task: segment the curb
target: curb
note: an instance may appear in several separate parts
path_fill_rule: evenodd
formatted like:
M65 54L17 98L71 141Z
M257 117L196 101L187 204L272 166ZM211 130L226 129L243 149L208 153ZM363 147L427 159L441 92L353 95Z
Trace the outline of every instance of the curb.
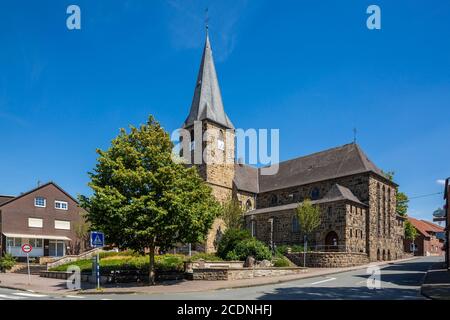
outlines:
M244 288L257 287L276 284L289 282L318 277L347 272L358 270L366 268L370 265L383 266L392 264L393 265L399 263L417 259L421 257L413 257L404 259L368 264L358 266L350 267L346 270L335 271L331 271L320 274L311 274L303 277L291 279L278 279L270 282L259 284L246 284L230 286L204 290L197 290L181 292L173 292L176 293L189 293L200 292L217 291L222 290ZM97 292L93 292L79 292L76 294L83 295L98 295L131 294L153 295L156 294L166 294L163 292L155 292L151 293L138 291L117 291Z

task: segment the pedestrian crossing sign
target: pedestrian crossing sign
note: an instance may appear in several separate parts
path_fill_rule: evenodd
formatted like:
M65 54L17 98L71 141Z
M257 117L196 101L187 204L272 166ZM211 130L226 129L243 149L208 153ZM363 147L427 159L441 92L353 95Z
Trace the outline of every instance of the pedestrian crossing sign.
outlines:
M102 232L93 231L91 234L90 241L91 247L101 247L105 246L104 239L104 235Z

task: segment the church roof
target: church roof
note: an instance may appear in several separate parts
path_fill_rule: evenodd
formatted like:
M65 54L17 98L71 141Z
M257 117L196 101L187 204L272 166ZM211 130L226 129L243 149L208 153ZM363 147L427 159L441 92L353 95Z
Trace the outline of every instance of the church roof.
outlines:
M368 159L366 155L357 144L352 143L305 156L286 161L280 163L278 173L274 175L260 175L259 180L259 192L263 192L316 182L356 174L368 172L372 172L388 179L386 175Z
M359 204L364 206L368 206L363 203L347 188L337 184L334 184L327 194L323 198L316 200L311 201L311 204L315 205L334 202L346 200L344 201L351 201ZM298 207L299 203L296 202L277 206L255 209L247 212L246 215L250 215L257 214L274 212L294 209Z
M259 191L258 181L259 173L259 169L251 166L240 163L235 164L235 172L234 183L237 189L243 191L254 193L258 193Z
M321 200L329 202L333 201L348 200L364 205L349 189L345 187L335 183L325 196Z
M341 146L279 163L279 169L277 173L273 175L261 175L261 171L259 168L256 180L252 174L244 174L240 172L236 174L235 179L236 186L247 186L257 184L257 187L253 187L252 190L256 189L258 193L266 192L281 189L342 177L350 175L371 172L376 174L388 180L388 178L367 156L357 144L353 143ZM250 179L254 181L241 181L241 180ZM247 189L239 189L242 190L251 191ZM244 170L250 171L248 168Z
M193 125L195 121L209 120L226 128L234 129L234 127L224 110L222 98L214 63L209 37L207 32L206 39L199 71L193 98L189 114L182 127L187 127Z

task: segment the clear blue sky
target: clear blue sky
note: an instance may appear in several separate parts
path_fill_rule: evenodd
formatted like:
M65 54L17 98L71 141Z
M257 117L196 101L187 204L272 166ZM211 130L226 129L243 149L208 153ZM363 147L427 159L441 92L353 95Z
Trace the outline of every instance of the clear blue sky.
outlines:
M2 1L0 5L0 194L17 194L35 186L37 181L54 180L73 195L89 193L87 172L93 168L96 159L95 148L106 148L120 127L143 123L151 113L170 131L180 126L188 113L204 40L204 8L209 7L210 33L226 111L237 128L280 128L280 153L283 160L351 142L353 138L352 128L357 127L359 143L374 162L385 171L395 171L400 188L412 197L443 191L437 180L450 176L450 2L446 0L426 1L341 1L205 1L181 0L123 1L81 1L30 0L26 1ZM411 200L410 215L429 219L433 210L442 205L442 196L437 195ZM382 9L382 30L372 32L366 28L366 7L377 3ZM82 30L70 31L66 28L66 7L74 3L81 7Z

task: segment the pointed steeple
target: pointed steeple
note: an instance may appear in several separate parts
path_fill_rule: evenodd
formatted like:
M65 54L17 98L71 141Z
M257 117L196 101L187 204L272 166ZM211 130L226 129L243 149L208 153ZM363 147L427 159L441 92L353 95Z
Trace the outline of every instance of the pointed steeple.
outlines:
M196 85L192 102L189 115L185 121L183 127L187 127L194 124L195 121L209 120L230 129L234 129L234 127L224 110L220 89L215 68L208 32L208 28L206 28L206 39Z

